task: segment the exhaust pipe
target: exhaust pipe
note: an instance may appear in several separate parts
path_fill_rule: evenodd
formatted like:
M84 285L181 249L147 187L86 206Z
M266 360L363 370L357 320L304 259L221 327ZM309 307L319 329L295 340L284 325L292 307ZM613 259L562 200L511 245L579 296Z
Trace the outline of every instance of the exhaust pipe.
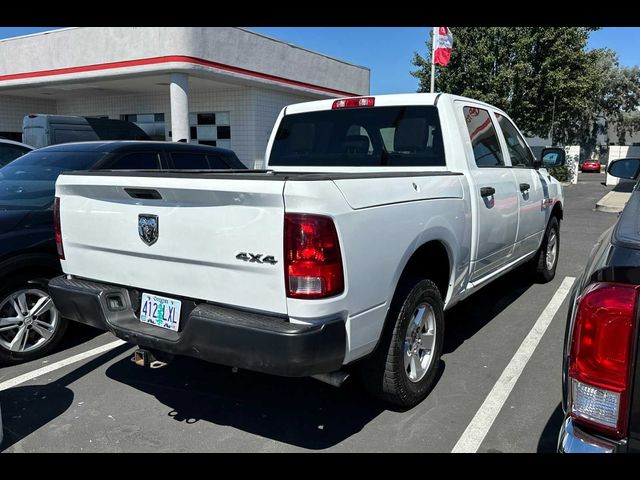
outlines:
M335 387L340 387L350 377L350 373L340 370L332 372L313 375L312 374L312 378Z

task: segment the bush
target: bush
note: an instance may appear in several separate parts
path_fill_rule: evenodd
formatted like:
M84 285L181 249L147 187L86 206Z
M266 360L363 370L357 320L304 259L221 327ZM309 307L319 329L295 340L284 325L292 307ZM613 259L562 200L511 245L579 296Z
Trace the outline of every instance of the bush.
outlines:
M567 167L565 166L560 166L558 167L554 167L549 169L549 171L550 175L557 179L557 180L561 182L565 182L569 180L569 172Z

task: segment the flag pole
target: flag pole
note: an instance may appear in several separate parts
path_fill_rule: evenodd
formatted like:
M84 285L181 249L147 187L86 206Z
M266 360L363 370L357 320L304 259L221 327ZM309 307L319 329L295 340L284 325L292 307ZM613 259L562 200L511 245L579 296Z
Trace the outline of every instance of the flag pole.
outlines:
M434 94L435 78L435 51L436 35L435 28L437 27L432 27L432 41L431 64L431 73L430 92Z

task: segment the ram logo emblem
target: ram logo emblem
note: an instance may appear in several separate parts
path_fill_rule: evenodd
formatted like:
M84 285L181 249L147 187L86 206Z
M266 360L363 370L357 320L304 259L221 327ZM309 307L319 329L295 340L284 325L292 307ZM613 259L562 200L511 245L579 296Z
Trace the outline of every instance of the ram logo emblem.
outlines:
M159 234L159 219L157 215L140 214L138 220L138 232L141 239L144 243L150 246L157 242Z

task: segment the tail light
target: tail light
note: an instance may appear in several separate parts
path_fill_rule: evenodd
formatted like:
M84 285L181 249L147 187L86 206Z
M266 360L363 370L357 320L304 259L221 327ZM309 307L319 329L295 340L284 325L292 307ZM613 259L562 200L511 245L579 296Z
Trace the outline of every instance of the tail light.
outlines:
M375 104L375 97L360 97L358 98L351 98L341 99L334 101L332 105L332 109L352 108L365 107L373 107Z
M59 258L59 259L64 260L65 258L63 244L62 239L60 217L60 198L55 196L54 205L54 209L53 213L54 219L54 223L55 241Z
M316 299L328 297L342 293L344 289L344 280L339 241L333 220L325 216L302 214L285 214L284 244L285 252L285 280L287 288L287 296L293 298Z
M636 306L639 286L613 283L595 283L589 287L579 300L573 332L569 363L569 374L571 389L570 414L576 421L615 438L623 438L627 433L629 410L630 380L636 320Z

